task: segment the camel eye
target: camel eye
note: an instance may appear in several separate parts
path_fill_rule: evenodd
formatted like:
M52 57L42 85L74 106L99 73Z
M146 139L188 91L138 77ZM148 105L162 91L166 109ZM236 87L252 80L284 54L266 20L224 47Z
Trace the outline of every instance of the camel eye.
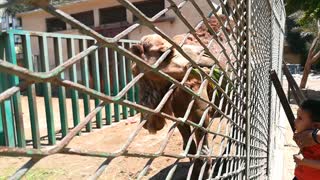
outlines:
M144 53L145 52L149 52L150 48L150 45L146 44L143 44Z

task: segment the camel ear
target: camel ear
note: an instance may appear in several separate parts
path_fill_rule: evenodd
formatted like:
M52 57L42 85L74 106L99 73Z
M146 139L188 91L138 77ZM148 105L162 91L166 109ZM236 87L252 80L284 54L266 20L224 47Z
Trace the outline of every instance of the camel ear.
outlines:
M143 46L140 44L134 44L136 45L132 45L132 47L130 49L131 52L136 55L140 57L141 57L144 52Z

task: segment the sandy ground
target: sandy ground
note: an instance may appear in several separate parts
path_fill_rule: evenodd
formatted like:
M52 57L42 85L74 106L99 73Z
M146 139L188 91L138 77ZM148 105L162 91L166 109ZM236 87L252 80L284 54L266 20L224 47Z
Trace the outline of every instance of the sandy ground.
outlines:
M28 172L24 179L88 179L106 159L104 158L57 154L43 159ZM121 149L129 137L137 127L138 124L129 124L124 121L100 129L96 129L91 133L84 133L80 136L75 137L67 147L86 150L109 152L114 152ZM150 159L145 158L127 157L119 157L114 159L110 162L100 178L101 179L136 179L145 166L147 166ZM142 129L128 148L129 152L135 152L154 153L158 151L163 143L170 128L173 123L168 121L166 127L155 135L150 135L146 130ZM283 178L278 179L288 180L292 179L295 165L291 156L299 151L292 138L293 134L287 122L284 154L284 172ZM169 171L177 159L166 157L163 157L153 160L148 171L143 179L165 179L165 176ZM29 158L13 157L0 157L0 179L5 179L25 163L29 160ZM164 152L178 155L182 153L182 143L181 136L176 128ZM189 159L183 159L179 161L177 170L174 179L183 179L187 175L190 164ZM44 115L44 107L42 98L37 98L39 115L41 136L46 136L46 125ZM309 90L307 96L314 96L320 89L320 80L316 76L309 79L308 86ZM220 121L218 119L214 121L211 130L217 131L218 124L221 123L221 133L224 133L227 126L225 119ZM22 98L24 119L28 119L29 115L26 97ZM221 138L216 138L211 144L214 152L217 155L219 151L219 142L221 142ZM26 120L25 124L27 140L31 138L30 123ZM59 125L58 108L54 108L55 110L54 117L57 130L60 129ZM68 117L69 125L72 126L72 114L69 108ZM45 137L42 142L44 148L48 145ZM292 107L295 113L298 107L292 102ZM80 100L80 114L83 114L82 102ZM58 104L58 100L53 97L53 104ZM67 100L67 107L71 107L71 101ZM284 87L287 87L285 80ZM94 106L92 101L91 109ZM299 83L299 77L296 78Z
M57 154L42 159L27 173L25 179L88 179L106 159L105 158L89 157L82 156ZM98 151L108 153L117 152L126 144L130 135L137 129L138 123L132 124L121 121L110 126L106 126L101 129L95 129L90 133L83 132L81 136L76 136L67 147L72 148L91 151ZM124 157L117 157L110 162L100 178L101 179L136 179L140 173L147 164L150 159L146 158ZM166 127L155 135L149 134L146 130L141 129L138 135L130 145L127 151L138 153L155 153L159 151L161 146L167 137L168 132L173 124L171 121L167 121ZM152 163L144 179L164 179L171 168L172 164L176 163L176 158L165 157L161 157L155 159ZM29 158L15 157L0 157L0 179L5 179L25 163L29 160ZM183 153L181 136L176 128L167 145L164 152L175 155L179 155ZM46 136L46 130L45 113L44 104L43 98L37 97L38 105L40 132L41 136ZM187 158L179 161L177 170L174 179L184 179L187 175L190 165L190 160ZM25 120L26 138L31 140L31 135L30 124L28 119L29 115L27 101L26 97L22 97L23 116ZM225 119L215 119L210 129L215 132L226 133L225 129L227 123ZM214 155L218 155L220 144L222 138L216 137L210 144L213 148ZM58 107L54 107L55 112L54 117L56 130L60 129L59 124ZM72 127L72 112L68 108L68 115L69 127ZM47 138L42 138L42 147L47 149ZM83 114L82 101L79 101L80 110L80 114ZM58 99L53 98L53 105L58 105ZM67 99L67 107L71 107L71 101ZM91 108L95 107L92 100ZM218 124L221 124L219 131ZM210 140L214 136L209 136Z

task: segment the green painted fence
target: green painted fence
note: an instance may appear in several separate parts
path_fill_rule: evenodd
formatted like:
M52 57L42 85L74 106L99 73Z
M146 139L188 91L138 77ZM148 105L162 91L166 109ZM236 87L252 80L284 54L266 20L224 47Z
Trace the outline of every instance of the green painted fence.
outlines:
M65 137L69 129L79 124L81 118L86 116L92 111L94 107L99 105L100 100L91 98L86 94L82 94L75 90L69 90L61 86L55 87L48 83L42 83L29 85L21 89L11 97L0 104L0 145L12 147L23 147L30 145L39 149L45 138L50 146L55 144L57 137ZM0 34L0 58L16 65L22 66L34 72L47 72L57 67L95 43L94 39L88 36L50 33L23 31L25 30L9 30ZM78 83L109 95L116 95L132 80L131 65L131 61L112 50L107 48L99 48L83 58L79 64L74 64L69 70L64 72L59 75L59 79L66 79ZM90 122L83 131L91 132L93 128L101 128L105 125L110 125L114 122L118 122L136 114L136 110L116 104L107 104L103 110L97 114L94 122ZM10 88L26 82L23 82L16 76L9 75L5 73L0 73L0 93ZM138 91L137 87L132 87L124 98L133 102L138 102ZM119 45L126 48L130 47L138 41L126 40L120 40ZM44 120L40 118L45 118L46 132L41 131L40 123ZM41 105L38 100L43 98L45 111L39 111ZM31 138L25 137L26 129L31 130ZM30 129L23 127L29 120ZM29 112L27 117L23 112ZM57 98L57 102L52 100ZM71 101L69 106L67 101ZM67 120L71 118L71 122Z

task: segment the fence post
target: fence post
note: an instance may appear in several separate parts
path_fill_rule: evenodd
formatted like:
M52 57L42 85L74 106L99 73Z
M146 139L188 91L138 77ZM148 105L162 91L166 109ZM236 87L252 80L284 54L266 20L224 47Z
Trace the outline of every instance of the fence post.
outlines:
M110 71L110 67L109 50L106 46L105 48L102 48L102 69L103 79L104 89L104 93L109 96L111 95ZM112 123L112 113L111 106L108 102L108 104L106 104L105 109L106 121L106 125L111 125Z
M58 87L59 108L60 113L60 117L61 129L62 137L64 137L67 135L68 131L68 121L66 103L66 91L65 87ZM62 64L63 62L63 56L62 52L63 48L62 43L62 38L58 37L59 38L54 38L54 52L55 64L58 65ZM65 77L65 73L61 73L59 76L59 78L64 79Z
M14 124L14 120L12 116L13 112L12 111L12 104L10 99L1 102L0 105L0 112L2 123L0 129L1 130L2 128L3 132L3 138L0 138L5 142L3 142L6 146L11 147L15 147L15 135ZM1 78L0 85L0 92L3 92L8 86L8 79L6 74L4 73L0 73L0 80ZM0 39L2 43L0 43L0 58L5 61L5 57L4 55L6 50L5 48L5 44L6 38L3 36L7 36L7 34L3 34L0 38Z
M79 106L79 95L78 91L71 89L71 97L72 105L73 123L73 127L77 126L78 125L80 121ZM68 58L75 56L75 48L74 39L67 39L67 52ZM70 79L71 81L77 83L77 73L76 64L75 64L69 69L69 73ZM78 135L82 134L79 131Z
M50 145L54 145L56 143L55 130L54 119L54 115L52 101L52 92L51 83L46 82L42 84L43 86L42 88L44 92L45 108L46 116L48 139ZM49 72L50 68L49 67L48 45L47 38L46 34L38 38L40 50L41 64L42 65L41 69L45 72Z
M116 96L119 92L119 81L118 66L119 68L118 61L118 55L117 51L114 51L114 60L113 69L114 67L113 72L113 96ZM120 120L120 105L118 103L114 103L114 112L115 122L119 122Z
M12 96L13 109L14 111L14 118L15 122L16 132L17 143L19 147L25 147L26 145L24 131L24 127L23 122L21 102L20 91L19 91ZM6 47L7 45L6 52L6 57L9 62L13 64L17 65L17 60L15 46L15 42L14 35L13 33L9 31L8 36L6 36ZM9 75L9 86L11 87L19 85L19 80L18 76Z
M81 69L81 78L83 85L87 87L88 88L90 88L89 81L89 74L90 76L89 66L88 62L89 62L88 56L87 56L83 58L80 63ZM84 110L84 115L87 116L90 112L90 96L84 93L82 95ZM79 40L79 50L82 51L88 48L87 41L88 40ZM86 126L86 130L87 132L91 132L92 130L92 121L90 121Z
M41 148L40 138L39 123L37 106L36 93L36 86L37 85L33 84L29 86L28 85L27 91L30 119L31 129L32 133L32 137L33 147L39 149ZM28 34L24 36L23 35L22 40L23 48L24 62L23 62L25 67L32 71L34 71L32 58L31 39L30 34Z
M5 132L4 125L3 120L4 122L4 116L2 112L2 109L3 103L0 103L0 145L3 146L6 144L5 139ZM4 45L1 43L0 44L0 59L2 59L3 61L4 55ZM0 94L3 90L2 87L2 83L0 80ZM3 37L3 35L1 35L0 38L0 42L2 42L4 42ZM2 73L0 73L0 77L2 77Z
M246 19L246 27L247 25L246 32L247 36L246 49L247 53L246 60L247 72L246 70L247 75L246 84L246 106L247 104L246 111L246 171L245 169L246 175L246 179L250 179L250 141L251 129L250 127L251 119L250 115L251 111L251 103L250 99L251 93L251 64L250 66L251 58L251 31L250 33L251 25L251 0L247 0L246 5L246 12L247 10Z

